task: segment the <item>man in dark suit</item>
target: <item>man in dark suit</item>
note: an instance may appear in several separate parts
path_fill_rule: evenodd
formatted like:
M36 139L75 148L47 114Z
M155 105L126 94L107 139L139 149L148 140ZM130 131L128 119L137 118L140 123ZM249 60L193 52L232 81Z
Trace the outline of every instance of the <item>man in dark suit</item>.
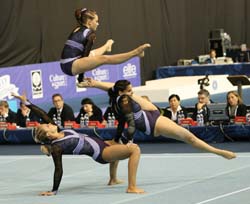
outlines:
M43 122L42 121L35 113L24 104L21 101L20 103L20 107L17 112L17 125L21 127L26 127L26 123L28 120L33 122L35 121L39 123Z
M195 109L193 115L192 114L192 119L196 121L197 120L197 116L198 114L202 114L203 115L204 123L207 123L209 120L209 114L208 110L207 105L213 102L210 98L210 94L208 90L204 89L201 89L198 93L198 101L195 105Z
M207 59L206 59L205 63L208 64L215 64L216 62L216 50L212 49L211 49L209 53L209 56L211 56Z
M3 100L4 101L0 101L0 116L2 120L3 121L11 123L17 123L17 117L16 113L12 111L9 107L9 106L8 102Z
M60 116L61 122L61 126L64 126L64 122L67 121L74 121L75 119L73 110L70 106L65 103L64 102L63 97L58 93L57 93L52 96L52 100L54 105L55 106L51 108L48 113L49 117L53 120L54 117L58 119Z

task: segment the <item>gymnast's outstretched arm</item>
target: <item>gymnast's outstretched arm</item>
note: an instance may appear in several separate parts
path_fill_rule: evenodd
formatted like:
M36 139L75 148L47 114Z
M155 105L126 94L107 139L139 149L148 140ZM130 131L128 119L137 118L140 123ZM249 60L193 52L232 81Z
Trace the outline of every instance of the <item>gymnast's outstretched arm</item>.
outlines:
M114 83L112 82L104 82L95 80L92 78L85 78L85 82L86 80L88 85L85 87L89 87L96 88L106 91L107 91L114 86Z
M115 83L111 82L104 82L95 80L92 78L85 78L85 81L86 79L88 85L86 85L86 87L90 87L97 88L102 90L107 91L114 86ZM157 110L157 107L152 103L146 100L140 96L133 93L130 97L139 104L140 104L141 108L144 110L152 111Z
M42 120L46 123L50 123L56 125L54 122L47 114L44 110L33 104L27 99L25 95L17 95L13 93L12 92L12 96L13 96L18 99L24 104L32 110L38 117L42 118Z

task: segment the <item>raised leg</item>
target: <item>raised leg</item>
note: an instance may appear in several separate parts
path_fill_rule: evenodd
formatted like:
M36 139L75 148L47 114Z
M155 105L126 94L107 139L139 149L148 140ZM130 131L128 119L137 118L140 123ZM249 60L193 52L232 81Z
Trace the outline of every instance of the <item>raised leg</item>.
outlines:
M112 50L112 46L114 42L112 39L109 39L104 45L98 48L91 51L89 57L97 56L102 55L107 52L111 52Z
M118 64L126 61L136 56L143 57L144 55L144 50L149 47L150 47L150 44L144 44L133 50L125 53L112 55L101 55L89 57L85 57L78 59L74 61L72 67L72 71L73 75L76 75L93 69L101 65L106 64Z

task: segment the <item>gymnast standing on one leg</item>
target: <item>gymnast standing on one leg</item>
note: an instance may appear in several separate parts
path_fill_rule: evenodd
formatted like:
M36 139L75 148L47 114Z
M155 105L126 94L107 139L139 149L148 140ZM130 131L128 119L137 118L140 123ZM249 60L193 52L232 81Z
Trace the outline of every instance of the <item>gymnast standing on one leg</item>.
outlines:
M62 71L66 74L72 76L78 75L78 81L77 85L81 88L84 84L83 80L84 72L91 70L101 65L106 64L118 64L126 61L133 57L137 56L142 57L144 56L144 50L150 46L150 44L144 44L133 50L125 53L113 55L102 55L106 52L110 52L112 48L113 40L109 40L101 47L97 49L91 51L96 36L95 32L99 24L98 20L98 16L95 11L84 8L82 9L77 9L75 12L75 17L80 26L75 28L68 38L64 46L61 57L60 63Z
M198 138L192 133L185 128L182 127L166 117L160 115L160 113L156 106L150 102L135 94L133 92L131 83L127 80L118 80L115 84L113 83L97 81L90 78L86 78L87 83L88 87L92 87L101 89L107 91L110 97L110 101L114 112L119 121L115 140L117 143L122 136L125 122L129 123L128 124L128 140L132 141L134 133L136 129L143 132L148 135L170 137L174 139L183 141L191 145L196 148L219 155L223 157L228 159L232 159L236 157L235 153L226 150L222 150L211 146Z
M121 144L117 144L111 141L104 141L98 137L94 135L89 136L84 134L77 133L77 132L71 129L65 130L60 131L58 126L54 125L52 120L48 117L47 113L38 107L28 101L25 96L18 96L14 94L12 95L19 99L31 109L37 115L43 119L47 124L42 124L38 126L35 130L35 138L36 142L50 144L51 146L51 154L54 162L55 168L54 172L53 187L51 191L46 191L39 194L45 196L55 195L57 192L63 175L62 158L62 154L73 154L79 155L83 154L91 157L97 162L103 164L110 163L110 179L107 185L113 185L121 183L121 181L117 179L117 173L118 161L128 158L128 187L126 191L128 193L144 193L144 190L137 187L136 184L136 177L140 156L140 148L135 144L129 144L125 145Z

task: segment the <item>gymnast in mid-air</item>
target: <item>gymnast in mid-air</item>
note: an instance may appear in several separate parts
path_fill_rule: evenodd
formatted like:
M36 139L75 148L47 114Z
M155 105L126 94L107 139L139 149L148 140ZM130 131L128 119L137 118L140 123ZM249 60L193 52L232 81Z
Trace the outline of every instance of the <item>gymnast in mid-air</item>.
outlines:
M96 11L90 10L86 8L82 8L75 11L75 17L78 23L78 25L72 32L65 43L61 56L60 64L63 72L68 75L73 76L78 75L77 82L77 86L80 87L84 86L84 73L97 67L104 64L118 64L126 61L136 56L143 57L144 55L144 50L150 46L150 44L144 44L131 51L124 53L112 55L103 55L107 52L111 52L114 41L112 39L108 40L104 45L96 49L91 50L96 37L95 31L96 31L99 24L98 20L98 16Z

